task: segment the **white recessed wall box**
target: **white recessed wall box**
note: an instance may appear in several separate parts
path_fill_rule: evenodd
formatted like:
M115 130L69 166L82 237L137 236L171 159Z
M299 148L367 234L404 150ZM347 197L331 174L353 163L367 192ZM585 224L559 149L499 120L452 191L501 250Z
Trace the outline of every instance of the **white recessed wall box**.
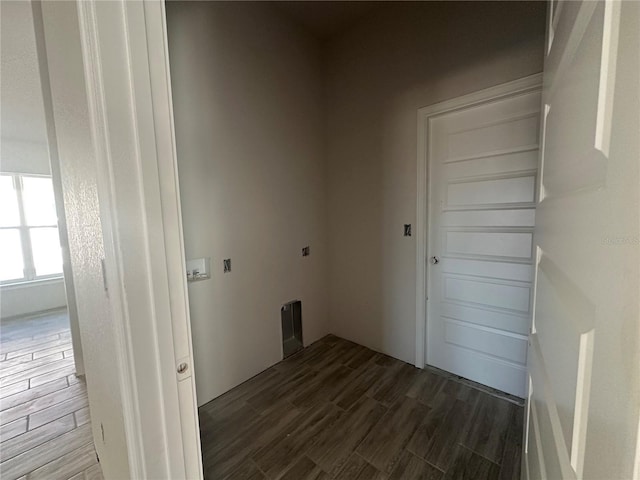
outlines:
M209 279L210 277L210 257L202 257L204 258L190 259L186 260L186 272L188 281L193 281Z

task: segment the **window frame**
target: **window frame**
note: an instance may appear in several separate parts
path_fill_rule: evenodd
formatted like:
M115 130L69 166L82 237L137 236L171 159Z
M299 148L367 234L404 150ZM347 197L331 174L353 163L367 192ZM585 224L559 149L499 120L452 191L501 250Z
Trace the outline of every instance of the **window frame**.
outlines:
M19 225L15 226L0 226L0 230L19 230L22 251L23 263L23 276L19 278L4 280L0 280L0 286L17 285L46 280L63 279L63 272L44 275L36 275L36 270L33 255L30 232L32 229L53 228L58 229L58 239L59 237L59 226L58 222L51 224L32 226L27 225L23 194L23 178L27 177L44 178L52 179L51 175L33 174L22 174L10 172L0 172L1 175L11 177L17 200L19 215Z

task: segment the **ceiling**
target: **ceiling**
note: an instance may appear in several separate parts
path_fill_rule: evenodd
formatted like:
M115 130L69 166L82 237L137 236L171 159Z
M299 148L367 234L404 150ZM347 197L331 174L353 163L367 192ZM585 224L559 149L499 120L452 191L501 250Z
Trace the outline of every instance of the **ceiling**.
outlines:
M352 1L310 0L308 1L281 1L271 2L274 6L318 37L325 38L330 36L349 26L374 9L384 4L386 2L370 1Z

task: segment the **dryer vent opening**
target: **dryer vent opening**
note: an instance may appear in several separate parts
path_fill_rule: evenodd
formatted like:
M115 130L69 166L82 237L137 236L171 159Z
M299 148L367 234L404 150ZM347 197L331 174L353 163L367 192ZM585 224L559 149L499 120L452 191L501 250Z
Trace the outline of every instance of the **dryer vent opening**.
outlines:
M283 352L283 358L286 358L303 348L301 301L293 301L285 304L281 307L281 320L282 330Z

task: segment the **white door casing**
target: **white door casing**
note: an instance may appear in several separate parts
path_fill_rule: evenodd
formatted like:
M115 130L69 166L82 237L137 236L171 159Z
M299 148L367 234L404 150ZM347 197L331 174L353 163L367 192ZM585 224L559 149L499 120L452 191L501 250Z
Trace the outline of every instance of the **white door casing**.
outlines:
M426 363L521 397L525 396L525 371L528 333L530 324L533 271L532 242L535 211L541 76L535 75L419 110L419 193L428 190L428 203L425 195L419 195L418 240L418 328L417 351L426 347ZM426 338L421 331L426 306L427 327ZM425 260L427 268L426 291L422 283ZM425 361L419 357L416 365L422 367ZM431 263L435 256L438 264Z
M61 163L75 168L79 181L73 184L75 210L92 221L91 229L80 226L74 244L83 263L73 274L86 272L104 302L93 305L100 323L83 326L83 345L86 334L100 347L88 353L88 359L98 358L100 369L92 368L96 362L87 362L88 387L95 441L106 478L202 478L202 471L183 248L163 2L87 1L71 2L42 2L42 10ZM94 209L82 208L89 199ZM87 296L78 295L79 304ZM177 369L184 362L188 369ZM89 282L79 284L86 290Z
M640 238L640 145L640 3L610 1L550 2L544 78L539 198L535 226L536 264L533 323L530 337L528 391L522 474L528 479L639 479L638 433L640 400L639 302Z
M127 344L122 353L127 356L133 381L127 385L126 392L133 397L135 410L130 419L128 433L136 439L137 449L130 451L139 469L134 475L149 478L202 478L202 468L185 271L185 265L170 87L164 3L153 1L136 2L116 1L110 2L82 1L77 3L80 11L89 99L94 108L91 114L98 145L98 156L109 191L103 191L108 207L107 217L112 225L116 254L113 266L119 275L117 281L121 292L124 335Z

